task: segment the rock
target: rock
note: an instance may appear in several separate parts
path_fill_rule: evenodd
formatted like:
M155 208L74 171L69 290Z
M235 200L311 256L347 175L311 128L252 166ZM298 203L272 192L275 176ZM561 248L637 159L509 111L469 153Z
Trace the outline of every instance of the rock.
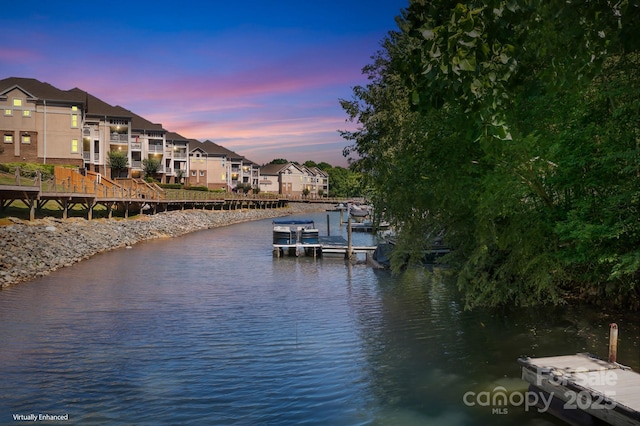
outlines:
M278 217L291 214L326 210L330 204L291 203L289 208L277 209L223 211L191 210L164 212L131 220L103 219L90 221L80 218L61 219L47 218L29 222L9 217L11 225L0 227L1 266L0 279L3 287L45 275L63 266L68 266L101 252L123 247L130 249L137 242L149 239L175 237L198 230L219 227L247 221Z

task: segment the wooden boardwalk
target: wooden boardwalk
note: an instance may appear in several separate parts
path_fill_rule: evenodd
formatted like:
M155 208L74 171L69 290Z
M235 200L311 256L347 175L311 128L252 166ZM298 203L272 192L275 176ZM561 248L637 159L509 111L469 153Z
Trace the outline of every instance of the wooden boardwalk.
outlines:
M571 424L582 425L599 424L597 419L616 426L640 426L640 374L620 364L601 360L589 354L578 354L574 355L539 358L522 358L517 361L522 367L522 378L530 384L530 391L550 395L561 403L556 405L557 409L553 414Z
M251 198L231 195L225 198L211 199L179 199L145 198L138 196L114 196L110 194L106 196L95 193L88 193L64 191L45 191L39 186L0 185L0 212L18 200L30 209L30 220L34 220L36 211L40 209L49 201L54 201L60 207L64 220L68 217L69 210L78 205L84 207L87 219L92 220L94 207L98 205L105 205L110 219L113 209L120 209L127 218L130 212L138 212L144 209L154 214L159 211L193 209L224 210L255 209L266 209L283 207L288 205L289 200L281 198Z

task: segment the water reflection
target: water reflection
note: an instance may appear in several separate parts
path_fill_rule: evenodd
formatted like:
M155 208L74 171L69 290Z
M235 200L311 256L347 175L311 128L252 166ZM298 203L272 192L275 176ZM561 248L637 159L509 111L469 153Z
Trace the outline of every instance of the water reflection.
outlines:
M413 270L401 275L345 263L342 259L271 258L271 222L263 221L195 233L175 240L153 241L102 255L37 280L0 292L0 423L9 423L12 414L42 411L69 413L74 423L197 424L204 418L221 423L254 424L427 424L460 425L505 424L541 425L560 424L549 416L514 407L506 414L494 414L486 407L467 407L463 400L464 392L490 390L500 386L512 391L525 390L516 360L521 355L544 356L588 351L606 357L609 322L620 324L619 361L639 369L637 314L604 313L585 308L512 309L500 311L464 311L454 288L439 275ZM356 234L354 244L369 244L366 234ZM333 213L331 234L340 232L337 216ZM316 216L316 223L327 223L323 214Z

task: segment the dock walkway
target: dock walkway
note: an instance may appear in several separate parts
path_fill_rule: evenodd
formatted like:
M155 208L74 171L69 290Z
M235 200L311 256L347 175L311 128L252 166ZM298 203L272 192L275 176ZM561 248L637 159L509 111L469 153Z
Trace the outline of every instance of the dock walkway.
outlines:
M557 412L551 413L572 424L599 424L595 418L615 426L640 426L640 374L618 363L605 361L588 354L581 354L540 358L522 358L517 361L522 367L522 378L530 384L529 391L552 396L559 401Z
M319 236L317 244L298 243L296 244L273 244L274 254L277 258L284 254L293 254L298 255L302 253L309 254L314 256L322 256L327 254L332 255L344 255L346 259L350 256L349 249L351 250L351 254L358 253L371 253L376 250L376 246L353 246L349 247L348 242L341 236Z

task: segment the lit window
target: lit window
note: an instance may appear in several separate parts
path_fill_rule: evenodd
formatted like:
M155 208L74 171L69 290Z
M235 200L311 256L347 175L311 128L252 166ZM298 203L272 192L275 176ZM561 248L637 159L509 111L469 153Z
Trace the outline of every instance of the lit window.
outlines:
M21 140L23 144L30 144L31 142L31 140L30 135L22 135L22 136Z
M13 99L13 106L16 107L22 107L23 103L22 105L22 99Z
M72 111L78 111L78 107L76 106L72 106Z
M13 114L13 110L11 109L4 109L4 115L7 116L12 116Z
M77 128L78 126L78 115L76 114L72 114L71 117L71 127Z
M29 110L23 110L23 117L31 117L31 111Z
M72 139L71 144L71 151L72 153L76 153L80 152L78 150L79 148L78 139Z
M226 175L224 172L221 176L222 181L223 180L226 180Z
M4 137L4 143L13 143L13 135L11 134L5 134Z

